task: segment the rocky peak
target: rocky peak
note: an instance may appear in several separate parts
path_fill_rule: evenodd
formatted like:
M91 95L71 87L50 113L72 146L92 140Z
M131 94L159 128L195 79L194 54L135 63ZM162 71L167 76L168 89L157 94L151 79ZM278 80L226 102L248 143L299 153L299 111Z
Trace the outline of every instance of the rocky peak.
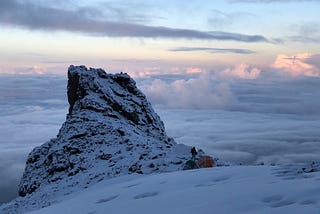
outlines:
M158 116L154 112L150 104L143 93L137 88L134 80L127 73L107 74L103 69L94 69L92 68L88 69L84 66L70 66L68 72L68 100L70 105L69 110L69 115L76 114L85 110L90 110L98 113L102 113L106 116L119 119L120 118L126 119L137 125L143 125L141 126L149 125L156 127L164 131L164 127L162 122Z
M133 173L145 174L157 172L172 171L181 169L183 164L189 157L190 147L176 144L173 139L166 135L163 123L155 112L143 93L137 88L134 80L127 74L122 73L116 74L107 74L103 69L88 69L84 66L70 66L68 70L68 100L70 105L66 120L59 131L57 137L34 149L28 156L24 173L19 188L20 196L29 196L35 194L43 194L43 197L48 197L62 191L66 194L72 192L75 186L83 188L102 180L116 176Z

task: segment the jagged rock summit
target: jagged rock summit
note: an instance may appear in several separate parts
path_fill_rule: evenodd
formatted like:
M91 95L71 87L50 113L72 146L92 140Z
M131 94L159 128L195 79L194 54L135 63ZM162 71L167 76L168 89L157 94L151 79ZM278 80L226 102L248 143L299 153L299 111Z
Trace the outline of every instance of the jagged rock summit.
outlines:
M44 198L62 190L67 194L72 191L73 187L86 187L101 180L119 175L134 173L145 174L156 172L172 171L181 169L186 160L190 158L189 147L176 144L173 139L166 136L164 125L142 92L136 86L136 82L126 73L108 74L103 69L88 69L84 66L71 66L68 70L68 100L70 105L66 120L62 126L56 138L34 149L28 156L24 173L19 188L19 196L29 196L40 191Z

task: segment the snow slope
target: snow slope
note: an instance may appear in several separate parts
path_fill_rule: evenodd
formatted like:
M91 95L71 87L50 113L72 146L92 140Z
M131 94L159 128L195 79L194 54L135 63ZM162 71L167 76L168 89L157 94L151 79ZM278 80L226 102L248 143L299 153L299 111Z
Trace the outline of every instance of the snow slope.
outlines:
M135 213L171 214L176 213L191 214L198 213L202 214L221 213L288 213L301 213L316 214L320 213L320 178L319 165L306 167L302 170L303 166L291 165L293 166L238 166L222 167L146 175L127 175L103 181L89 188L64 197L63 202L29 213L30 214L41 214L70 213L78 214Z

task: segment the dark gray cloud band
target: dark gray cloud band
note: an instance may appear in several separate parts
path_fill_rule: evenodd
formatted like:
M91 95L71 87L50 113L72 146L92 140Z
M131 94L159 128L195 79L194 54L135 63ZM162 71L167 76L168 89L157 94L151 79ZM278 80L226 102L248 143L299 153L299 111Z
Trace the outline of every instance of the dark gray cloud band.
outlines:
M82 33L97 36L122 37L155 38L179 38L194 39L217 40L248 42L268 42L268 39L260 35L249 35L217 31L208 32L189 29L182 29L157 26L149 26L141 24L123 22L119 21L109 21L105 19L97 19L96 14L100 14L99 10L95 8L77 8L74 10L70 10L43 6L34 4L31 1L22 3L16 0L2 0L0 3L0 24L8 26L12 26L25 28L31 30L56 31L65 31Z
M169 49L169 51L178 52L186 52L201 51L205 51L211 53L228 53L245 54L252 54L257 52L248 49L244 49L230 48L215 48L197 47L179 47L177 48Z

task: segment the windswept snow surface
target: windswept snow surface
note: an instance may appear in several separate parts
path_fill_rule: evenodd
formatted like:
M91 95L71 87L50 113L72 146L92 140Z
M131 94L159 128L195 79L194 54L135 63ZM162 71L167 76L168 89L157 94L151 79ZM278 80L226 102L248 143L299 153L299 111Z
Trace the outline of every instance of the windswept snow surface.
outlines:
M203 214L210 213L288 213L292 214L299 213L318 214L320 210L320 172L311 167L304 168L297 165L290 166L241 166L219 167L204 169L147 175L127 175L103 181L87 189L65 196L61 196L62 202L30 213L28 214L54 214L58 213L93 214L118 213L124 214L129 213L143 213L164 214L178 213L191 214L198 213Z

